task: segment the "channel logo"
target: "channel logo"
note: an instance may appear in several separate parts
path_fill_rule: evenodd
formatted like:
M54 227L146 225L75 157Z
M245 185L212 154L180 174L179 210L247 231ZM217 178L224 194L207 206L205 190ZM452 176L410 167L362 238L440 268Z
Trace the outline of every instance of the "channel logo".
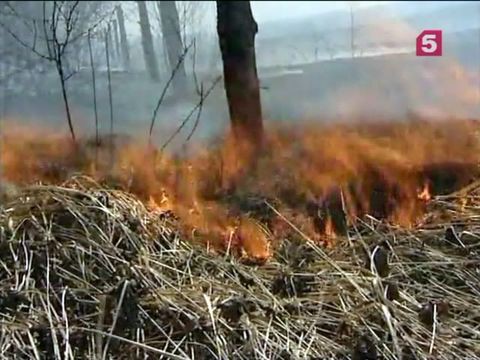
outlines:
M442 30L424 30L417 36L416 41L416 56L442 56L443 49L442 42Z

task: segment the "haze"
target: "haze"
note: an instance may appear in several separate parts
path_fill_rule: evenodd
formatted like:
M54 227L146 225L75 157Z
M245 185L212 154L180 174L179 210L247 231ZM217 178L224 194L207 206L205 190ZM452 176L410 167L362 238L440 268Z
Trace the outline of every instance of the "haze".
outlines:
M410 113L471 117L480 116L480 2L391 2L385 1L337 2L268 2L252 1L252 10L259 27L256 42L257 65L261 86L262 107L266 121L331 121L379 117L401 119ZM215 2L177 2L182 30L183 46L189 49L184 62L190 89L179 97L168 89L156 114L155 139L160 143L169 138L181 124L186 122L173 143L182 144L194 128L193 140L209 138L228 126L228 114L222 79L218 81L201 106L197 106L200 100L200 86L206 91L223 72L215 23ZM31 12L33 2L3 2L0 33L6 53L1 59L1 119L46 124L67 131L62 95L54 64L41 58L29 50L34 38L30 26L38 15ZM107 15L114 4L121 3L124 13L132 67L127 71L115 42L111 44L110 65L112 105L115 128L118 132L146 136L155 109L171 74L166 58L159 14L155 1L147 3L154 48L160 75L160 82L151 81L146 71L138 20L138 8L135 2L108 2L103 10ZM89 134L94 132L94 120L91 67L86 37L82 37L66 51L67 64L72 74L66 84L73 120L79 131ZM110 104L104 36L109 17L96 24L91 41L96 75L96 100L100 132L108 132L110 117ZM444 53L443 57L415 57L415 38L423 29L443 29Z

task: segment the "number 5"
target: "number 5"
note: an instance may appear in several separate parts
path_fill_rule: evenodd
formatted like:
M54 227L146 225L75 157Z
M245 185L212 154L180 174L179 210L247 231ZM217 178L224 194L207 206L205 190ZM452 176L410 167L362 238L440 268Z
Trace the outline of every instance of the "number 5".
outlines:
M416 38L416 56L442 56L442 30L423 30Z
M433 53L437 50L438 44L437 46L436 35L434 34L425 34L422 38L422 50L427 53Z

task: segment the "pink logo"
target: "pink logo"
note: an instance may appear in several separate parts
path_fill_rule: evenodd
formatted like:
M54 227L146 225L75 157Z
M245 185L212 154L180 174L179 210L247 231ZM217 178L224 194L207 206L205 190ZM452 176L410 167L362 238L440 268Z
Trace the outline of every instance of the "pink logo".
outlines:
M417 36L416 41L416 56L442 56L442 30L424 30Z

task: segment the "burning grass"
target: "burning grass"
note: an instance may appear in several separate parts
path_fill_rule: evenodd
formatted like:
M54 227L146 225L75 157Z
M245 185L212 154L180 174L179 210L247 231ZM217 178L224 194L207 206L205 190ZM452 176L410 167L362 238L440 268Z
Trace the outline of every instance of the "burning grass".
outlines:
M476 358L480 356L477 325L479 253L480 219L477 128L473 122L436 122L415 121L399 124L338 125L331 127L278 128L270 132L265 153L258 157L256 171L246 171L240 151L229 141L186 157L153 153L122 139L110 164L110 151L83 143L73 149L64 139L21 132L6 134L1 151L5 177L16 185L0 205L0 319L2 326L0 353L7 358L113 358L232 359L283 359L312 358L359 359Z
M114 152L109 151L109 138L103 139L97 150L90 139L74 147L65 139L16 128L4 135L1 159L6 179L17 184L44 183L57 185L76 173L87 175L108 187L115 187L134 194L157 210L171 210L182 220L184 237L217 249L240 252L249 257L265 261L271 253L272 240L288 237L292 230L265 204L273 205L308 236L318 242L333 246L337 235L345 235L348 227L366 215L404 226L414 226L424 213L426 204L431 196L449 193L468 184L479 177L480 143L477 136L478 126L475 121L429 121L416 119L404 122L373 122L326 125L310 124L278 126L269 130L265 152L257 155L255 170L247 166L245 146L226 138L206 148L192 150L189 154L162 154L142 146L130 139L117 137L113 140Z

